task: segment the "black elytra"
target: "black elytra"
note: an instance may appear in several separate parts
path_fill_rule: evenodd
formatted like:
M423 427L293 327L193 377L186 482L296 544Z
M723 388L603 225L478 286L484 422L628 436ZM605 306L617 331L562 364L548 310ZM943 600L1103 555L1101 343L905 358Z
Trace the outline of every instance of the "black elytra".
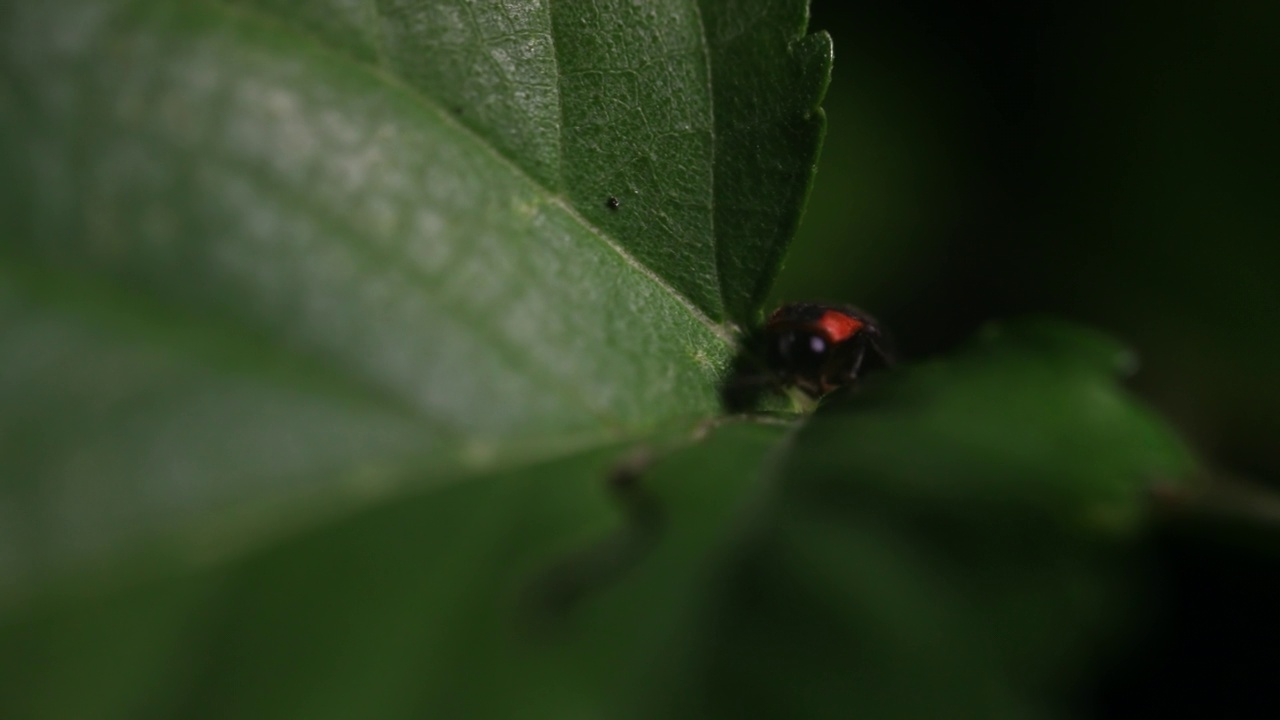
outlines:
M893 363L886 337L875 318L851 306L813 303L790 303L782 306L769 315L762 327L748 338L744 351L735 364L735 371L723 390L722 397L728 410L734 412L749 409L764 389L795 387L814 400L855 382L868 356L887 366Z

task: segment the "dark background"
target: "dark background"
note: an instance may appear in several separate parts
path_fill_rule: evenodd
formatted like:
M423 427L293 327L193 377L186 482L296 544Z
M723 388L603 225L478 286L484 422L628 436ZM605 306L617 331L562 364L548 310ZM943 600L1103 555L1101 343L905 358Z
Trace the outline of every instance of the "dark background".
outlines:
M1280 386L1276 372L1280 343L1280 182L1280 2L1055 4L907 2L859 3L814 0L811 26L832 34L837 61L827 101L828 135L807 214L776 291L776 300L823 299L853 302L881 318L908 359L947 351L992 319L1047 312L1104 328L1137 349L1142 365L1131 386L1178 427L1219 477L1280 486ZM1120 654L1082 689L1082 708L1117 717L1159 711L1266 714L1278 664L1250 656L1280 647L1280 576L1274 531L1227 535L1217 528L1173 523L1156 532L1146 553L1155 582L1144 602L1136 649Z

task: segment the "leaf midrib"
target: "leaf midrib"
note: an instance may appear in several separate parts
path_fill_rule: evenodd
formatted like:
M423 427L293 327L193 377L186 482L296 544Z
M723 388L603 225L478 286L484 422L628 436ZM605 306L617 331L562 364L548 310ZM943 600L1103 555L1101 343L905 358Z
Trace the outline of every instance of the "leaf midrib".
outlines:
M726 300L727 296L724 285L724 273L721 264L720 239L717 232L715 207L716 197L716 173L718 166L719 147L716 129L716 107L713 83L714 77L709 40L700 4L695 0L691 0L690 5L697 20L702 52L706 74L705 87L708 106L709 121L708 128L711 144L711 162L708 191L709 199L709 225L713 258L712 266L716 274L716 284L722 312L726 318L730 315Z

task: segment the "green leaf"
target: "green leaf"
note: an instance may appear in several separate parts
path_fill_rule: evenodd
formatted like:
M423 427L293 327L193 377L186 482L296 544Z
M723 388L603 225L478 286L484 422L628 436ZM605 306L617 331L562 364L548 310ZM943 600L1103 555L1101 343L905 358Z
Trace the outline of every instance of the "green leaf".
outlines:
M424 94L552 194L556 194L715 321L753 322L796 228L813 173L825 122L819 104L825 93L831 65L830 38L823 33L806 35L807 3L794 0L549 2L475 3L459 0L322 1L303 4L282 0L229 0L315 34L331 47L379 68ZM611 196L620 202L615 211L606 204Z
M1131 574L1125 544L1143 525L1152 488L1182 483L1197 474L1196 462L1169 427L1120 388L1116 376L1133 371L1133 356L1104 336L1069 325L1045 321L992 325L958 354L875 379L845 401L825 405L799 432L778 471L777 488L756 518L756 527L711 612L721 630L709 666L719 669L706 686L720 704L736 709L767 708L757 716L824 715L844 707L870 717L1015 717L1052 706L1096 657L1119 623ZM779 679L768 658L786 658L787 679Z
M1170 432L1117 386L1114 375L1125 355L1100 336L1063 326L1025 325L992 331L955 357L905 368L820 411L804 424L728 421L697 442L659 437L640 450L603 449L411 494L235 556L201 557L199 544L175 545L199 559L56 593L15 613L0 628L0 671L21 703L10 716L131 716L147 711L168 716L299 717L586 717L1003 716L1036 712L1082 667L1111 623L1123 565L1115 547L1142 514L1146 483L1184 478L1195 466Z
M806 453L796 473L806 476L822 474L824 468L853 473L860 467L859 483L864 487L896 498L920 512L933 505L952 510L954 503L981 504L972 509L996 513L1047 514L1067 523L1121 531L1134 525L1144 497L1154 483L1175 483L1189 474L1192 460L1178 438L1155 416L1116 387L1116 377L1131 374L1138 363L1131 353L1104 335L1065 323L1043 320L988 325L958 356L922 364L858 395L855 402L824 408L824 421L810 427L821 441L839 447L836 459Z
M195 525L238 523L264 533L389 492L553 457L694 422L719 412L716 387L733 351L730 325L754 314L797 219L816 155L830 48L825 35L804 36L805 4L789 0L704 10L691 3L200 2L55 0L6 8L0 31L0 253L0 495L6 515L0 539L0 597Z

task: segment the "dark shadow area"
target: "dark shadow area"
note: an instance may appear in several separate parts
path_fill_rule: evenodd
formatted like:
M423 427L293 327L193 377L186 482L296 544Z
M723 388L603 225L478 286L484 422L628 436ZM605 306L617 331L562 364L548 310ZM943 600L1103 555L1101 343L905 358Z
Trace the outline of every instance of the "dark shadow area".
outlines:
M643 484L644 476L653 461L649 449L641 448L624 456L616 462L602 482L606 483L609 494L620 514L620 526L606 537L560 559L534 577L523 592L522 605L535 625L541 629L553 628L592 594L601 591L620 578L643 559L659 540L665 523L665 513L659 498Z
M886 4L815 0L811 25L835 37L836 63L826 106L829 130L807 214L775 294L775 302L830 296L872 308L893 330L907 360L949 351L989 320L1042 312L1100 327L1134 348L1142 363L1132 387L1179 428L1212 467L1280 488L1280 382L1273 368L1280 349L1280 211L1274 201L1280 188L1280 146L1272 141L1280 120L1280 54L1274 52L1280 5L1258 1L1205 5L1154 3L951 3L923 0ZM1280 563L1275 552L1165 527L1150 543L1152 587L1140 602L1147 623L1134 650L1085 683L1083 709L1103 717L1186 716L1269 717L1268 693L1276 665L1265 656L1280 634L1274 615L1280 604Z

